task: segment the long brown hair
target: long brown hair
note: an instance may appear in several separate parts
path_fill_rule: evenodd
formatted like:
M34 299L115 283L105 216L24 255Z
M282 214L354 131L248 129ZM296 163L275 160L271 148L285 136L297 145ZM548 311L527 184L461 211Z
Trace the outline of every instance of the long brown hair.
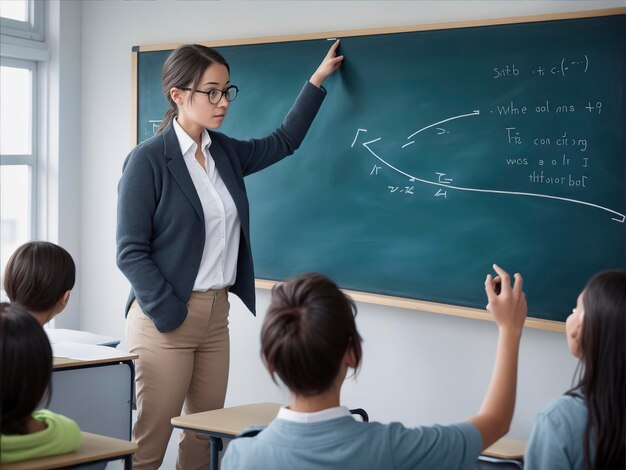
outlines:
M302 275L275 286L272 290L272 300L262 327L261 338L262 355L274 382L276 374L293 393L304 396L313 396L327 391L332 385L339 372L344 354L351 348L354 355L357 370L362 359L361 338L356 328L355 319L357 310L353 300L346 296L331 279L317 273L311 273Z
M174 87L187 87L192 89L188 99L191 100L206 69L212 64L217 63L225 66L230 73L230 68L224 57L217 51L209 47L196 44L187 44L179 47L172 52L168 57L162 69L162 89L169 106L157 133L165 129L177 113L177 107L170 95L170 89Z
M566 394L575 395L579 390L583 393L588 412L588 418L585 429L583 448L586 469L598 470L624 468L626 461L626 271L607 271L598 274L592 278L584 289L583 300L584 312L580 347L582 352L578 376L578 384Z

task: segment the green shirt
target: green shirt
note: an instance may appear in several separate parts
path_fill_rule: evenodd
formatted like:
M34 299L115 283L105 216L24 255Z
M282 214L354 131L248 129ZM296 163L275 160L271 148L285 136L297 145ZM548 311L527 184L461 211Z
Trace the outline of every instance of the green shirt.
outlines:
M62 454L76 451L80 446L82 438L81 432L75 421L47 410L38 410L31 415L34 419L43 423L47 426L44 430L28 434L18 435L0 435L0 463L8 463Z

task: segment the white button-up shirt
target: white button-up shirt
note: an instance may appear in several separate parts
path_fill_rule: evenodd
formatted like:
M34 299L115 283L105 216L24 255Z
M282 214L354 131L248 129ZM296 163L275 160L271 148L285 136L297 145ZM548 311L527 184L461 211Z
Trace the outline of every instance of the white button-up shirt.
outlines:
M218 289L234 285L235 280L241 229L238 213L232 197L219 174L209 150L211 140L206 128L202 133L201 147L206 163L206 169L202 167L195 157L197 145L193 140L174 119L173 123L183 157L202 206L205 224L205 240L200 267L193 286L193 291L205 291L209 289Z
M302 423L312 423L325 421L347 416L351 416L349 409L343 406L336 407L330 408L321 411L308 413L304 412L300 412L292 410L287 407L281 407L277 415L277 418Z

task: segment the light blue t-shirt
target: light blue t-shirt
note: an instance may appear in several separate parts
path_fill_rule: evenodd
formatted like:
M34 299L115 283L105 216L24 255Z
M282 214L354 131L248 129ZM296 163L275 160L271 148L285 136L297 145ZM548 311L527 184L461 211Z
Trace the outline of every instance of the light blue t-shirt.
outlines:
M343 470L354 469L464 469L473 468L482 448L482 438L478 430L472 423L466 422L445 426L407 428L398 422L387 425L377 423L364 423L347 416L320 422L305 423L276 419L255 437L234 439L229 445L222 462L223 470L234 469L339 469Z
M551 402L540 412L536 418L527 447L524 460L524 470L544 469L557 470L575 470L584 468L583 440L588 414L586 403L581 395L573 396L564 395Z

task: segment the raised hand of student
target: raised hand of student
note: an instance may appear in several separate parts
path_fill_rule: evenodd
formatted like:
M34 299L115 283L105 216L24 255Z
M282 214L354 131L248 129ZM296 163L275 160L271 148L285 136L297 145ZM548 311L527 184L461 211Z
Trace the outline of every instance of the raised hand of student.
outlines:
M489 273L485 281L485 289L488 299L487 310L491 313L499 328L509 330L520 335L522 330L527 313L527 303L525 295L523 291L523 277L518 273L514 274L514 281L512 286L511 283L510 275L495 263L493 267L498 275L495 278Z
M310 79L310 83L319 88L320 88L324 80L337 70L341 66L344 56L342 55L337 56L337 50L341 40L336 40L329 50L316 71L313 74Z
M485 288L488 300L487 310L492 314L499 328L499 334L494 367L489 385L478 414L469 420L476 426L480 433L483 441L483 449L491 445L508 432L515 407L516 387L519 348L522 329L527 311L527 305L525 295L522 290L523 280L520 274L514 274L514 284L511 286L511 278L505 270L494 264L493 267L499 276L486 275Z

